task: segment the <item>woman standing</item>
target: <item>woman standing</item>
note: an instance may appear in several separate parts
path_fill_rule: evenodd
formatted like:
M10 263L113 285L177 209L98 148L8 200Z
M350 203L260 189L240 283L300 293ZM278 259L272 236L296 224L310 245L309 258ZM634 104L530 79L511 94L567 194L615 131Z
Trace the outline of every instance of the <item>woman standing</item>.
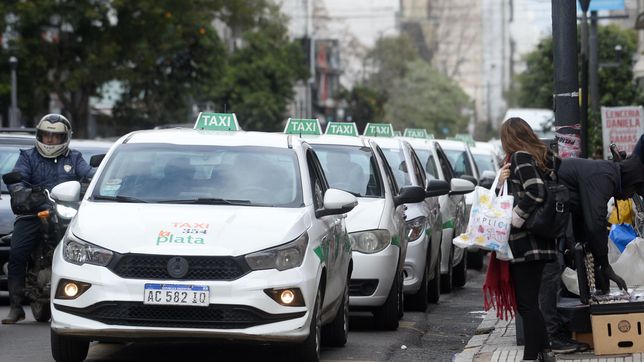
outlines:
M507 155L506 163L501 171L500 184L509 178L511 192L514 197L514 204L509 242L514 258L510 263L510 273L514 284L517 308L523 320L525 343L523 360L555 361L555 357L550 348L543 316L539 307L539 291L544 267L547 261L556 260L557 254L554 240L537 237L522 227L525 221L544 201L546 193L544 177L548 177L559 168L560 160L538 138L526 121L520 118L510 118L501 125L500 135L503 149Z

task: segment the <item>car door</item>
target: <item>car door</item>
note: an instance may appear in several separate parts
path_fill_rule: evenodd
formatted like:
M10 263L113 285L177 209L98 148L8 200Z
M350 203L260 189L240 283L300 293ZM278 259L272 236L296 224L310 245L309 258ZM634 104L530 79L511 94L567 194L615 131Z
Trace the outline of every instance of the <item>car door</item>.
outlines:
M451 220L445 220L442 222L449 222L453 223L454 232L455 234L463 230L465 225L465 200L463 195L449 195L449 201L447 204L450 210L450 215L454 218ZM440 147L437 146L437 154L438 160L446 180L449 184L454 176L454 172L447 157Z
M316 250L317 255L323 255L323 259L326 266L326 279L325 306L328 306L332 302L341 297L344 290L344 286L347 281L345 274L342 269L343 262L348 265L348 261L346 261L342 251L343 231L346 233L343 215L328 215L316 219L323 229L320 244L320 250ZM328 190L329 186L316 154L313 150L309 148L306 153L313 198L314 210L323 209L324 193Z

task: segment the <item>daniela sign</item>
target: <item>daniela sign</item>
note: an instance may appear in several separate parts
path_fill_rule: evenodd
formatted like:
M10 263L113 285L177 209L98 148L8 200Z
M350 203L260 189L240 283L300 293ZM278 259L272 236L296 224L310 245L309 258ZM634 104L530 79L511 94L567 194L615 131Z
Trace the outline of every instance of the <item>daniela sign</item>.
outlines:
M603 138L603 152L605 160L610 154L609 147L611 143L615 143L619 150L623 150L630 156L640 136L644 131L644 109L640 106L630 106L626 107L601 107Z

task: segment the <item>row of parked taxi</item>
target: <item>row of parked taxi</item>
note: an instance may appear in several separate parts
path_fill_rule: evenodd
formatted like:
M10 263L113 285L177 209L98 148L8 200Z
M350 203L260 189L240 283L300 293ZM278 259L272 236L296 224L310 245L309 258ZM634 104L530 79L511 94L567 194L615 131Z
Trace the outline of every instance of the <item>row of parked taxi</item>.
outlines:
M454 246L451 239L465 229L468 215L466 196L483 179L468 146L462 142L395 136L391 124L368 124L361 136L353 123L329 123L323 133L318 120L289 119L283 133L242 132L234 114L200 114L193 129L169 129L133 132L118 139L103 158L92 159L98 171L83 196L74 181L61 184L52 190L52 196L62 203L78 203L78 211L56 250L52 266L51 338L52 354L57 361L84 360L92 340L194 339L207 338L284 343L292 343L296 360L319 361L320 345L343 346L348 339L349 310L372 311L376 328L394 331L406 308L425 312L428 302L437 303L442 293L467 283L467 251Z

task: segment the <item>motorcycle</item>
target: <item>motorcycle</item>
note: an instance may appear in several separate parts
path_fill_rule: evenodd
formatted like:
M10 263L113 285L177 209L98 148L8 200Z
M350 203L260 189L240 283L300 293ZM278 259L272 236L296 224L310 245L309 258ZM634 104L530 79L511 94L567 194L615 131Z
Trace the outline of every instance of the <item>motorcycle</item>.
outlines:
M31 310L35 320L39 322L48 322L51 316L50 302L51 280L51 267L54 250L64 235L70 222L77 210L77 205L66 205L53 199L48 190L43 187L30 185L13 187L11 185L23 182L20 174L15 172L3 175L2 179L10 187L12 200L11 205L17 220L23 218L38 218L41 223L42 241L37 244L32 251L28 261L24 293L26 298L30 303Z

